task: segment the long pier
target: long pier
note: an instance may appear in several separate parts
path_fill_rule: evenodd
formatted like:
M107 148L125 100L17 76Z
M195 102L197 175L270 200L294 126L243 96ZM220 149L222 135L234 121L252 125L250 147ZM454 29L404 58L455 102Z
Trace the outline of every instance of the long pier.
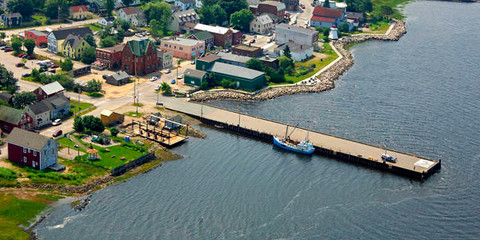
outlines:
M349 162L368 166L374 168L417 179L426 179L437 171L441 169L441 161L433 160L391 150L387 150L389 155L397 158L396 163L386 162L381 159L381 155L387 151L383 148L314 131L301 128L297 128L290 136L291 140L302 141L309 133L309 139L316 149L315 153ZM284 136L287 126L286 124L234 112L209 106L193 103L172 103L164 106L166 109L180 112L198 119L203 123L213 125L219 128L226 129L268 141L273 141L273 136Z

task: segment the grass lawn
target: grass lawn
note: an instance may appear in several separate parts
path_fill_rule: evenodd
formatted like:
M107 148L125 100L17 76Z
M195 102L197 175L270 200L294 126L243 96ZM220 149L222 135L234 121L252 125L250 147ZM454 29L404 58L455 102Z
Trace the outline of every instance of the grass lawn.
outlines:
M85 102L81 102L73 100L70 101L71 108L71 112L72 110L73 115L72 117L76 115L77 114L79 109L77 108L80 108L80 115L83 115L89 112L94 110L95 108L96 107L89 109L91 110L82 112L82 110L84 110L93 106L93 104Z
M124 113L126 116L135 117L142 117L144 114L140 112L138 112L138 114L134 111L131 111Z
M31 18L34 19L34 20L40 22L43 26L45 23L48 19L49 18L43 15L35 14L36 15L32 15Z
M95 146L93 147L98 150L101 160L95 161L91 161L93 164L108 168L108 169L112 169L144 155L148 152L143 153L135 149L131 148L127 146L115 146L106 148L111 152L107 152L103 149L99 147ZM87 156L85 154L83 157L86 161ZM121 160L121 157L125 157L125 160Z
M393 11L393 14L389 17L394 18L402 20L405 16L398 10L398 8L402 8L405 4L409 2L409 0L372 0L373 8L373 12L381 12L381 6L384 5L392 7Z
M14 196L1 193L0 194L0 239L11 239L18 240L29 239L29 235L25 232L23 230L19 225L23 225L25 226L29 225L29 221L39 214L47 205L46 203L35 201L24 200L16 198Z
M68 147L74 149L75 149L75 142L74 142L69 139L65 137L63 137L55 140L63 147ZM85 149L81 148L80 149L81 152L86 152Z
M3 187L15 187L19 186L19 184L17 180L16 181L18 175L17 172L11 169L0 167L0 188Z
M93 24L93 23L91 24L87 24L83 26L85 27L89 27L92 31L93 32L99 31L102 30L102 26L101 28L98 24Z
M355 34L385 34L388 30L390 26L391 25L387 22L383 21L380 21L376 23L369 23L370 26L369 27L370 31L359 32L359 31L348 33L352 35Z

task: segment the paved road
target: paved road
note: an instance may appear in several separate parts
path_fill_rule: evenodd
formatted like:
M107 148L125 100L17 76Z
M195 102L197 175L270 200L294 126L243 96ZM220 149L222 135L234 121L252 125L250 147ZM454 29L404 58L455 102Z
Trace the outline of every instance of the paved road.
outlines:
M28 29L35 29L40 31L44 31L48 28L55 30L59 28L68 28L85 25L86 24L95 23L99 20L97 19L88 19L90 20L79 21L71 23L66 23L54 25L50 25L33 27L28 28L16 29L2 31L5 32L8 39L13 35L21 32Z

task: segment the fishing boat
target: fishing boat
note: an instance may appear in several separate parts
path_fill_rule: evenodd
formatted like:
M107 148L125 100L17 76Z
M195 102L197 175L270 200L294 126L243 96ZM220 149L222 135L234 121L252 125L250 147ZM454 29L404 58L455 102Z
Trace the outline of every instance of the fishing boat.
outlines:
M273 141L274 145L286 150L310 155L314 153L315 149L313 145L308 140L308 133L306 140L299 142L298 142L291 140L288 134L288 125L285 137L283 137L273 136Z

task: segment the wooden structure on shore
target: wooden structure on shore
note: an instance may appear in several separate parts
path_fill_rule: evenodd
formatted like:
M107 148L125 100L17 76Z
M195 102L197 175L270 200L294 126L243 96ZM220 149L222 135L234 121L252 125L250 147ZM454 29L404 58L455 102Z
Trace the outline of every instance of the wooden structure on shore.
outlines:
M297 141L304 140L308 132L310 141L315 147L315 153L353 163L365 165L374 168L383 170L417 179L424 179L441 169L441 160L431 160L400 152L390 150L334 136L300 128L291 134L290 138ZM288 125L256 117L237 113L226 110L193 103L172 103L164 108L183 113L201 120L201 122L212 125L218 128L226 129L267 141L272 142L274 136L283 136ZM386 150L390 156L397 158L395 163L382 161L381 156Z
M186 136L182 136L174 131L168 130L161 127L157 127L157 126L139 122L139 121L132 120L131 129L132 134L138 136L142 137L149 140L157 142L167 147L172 147L179 144L189 138ZM186 135L188 135L188 125L185 125L186 128ZM176 123L183 126L184 126L182 123Z

